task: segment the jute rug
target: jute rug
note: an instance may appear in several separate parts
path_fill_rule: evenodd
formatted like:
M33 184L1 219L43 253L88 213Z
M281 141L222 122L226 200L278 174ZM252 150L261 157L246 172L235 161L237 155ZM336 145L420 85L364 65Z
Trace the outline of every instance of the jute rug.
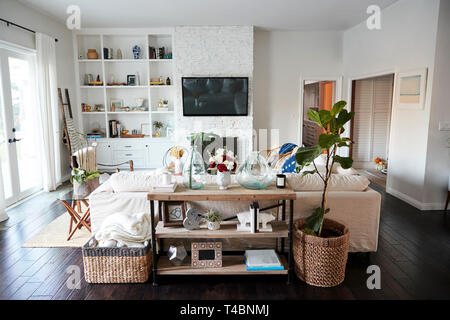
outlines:
M69 234L70 217L66 212L58 217L43 229L23 244L22 247L27 248L46 248L69 247L81 247L88 241L91 236L90 232L85 228L76 231L71 240L67 241L67 238Z

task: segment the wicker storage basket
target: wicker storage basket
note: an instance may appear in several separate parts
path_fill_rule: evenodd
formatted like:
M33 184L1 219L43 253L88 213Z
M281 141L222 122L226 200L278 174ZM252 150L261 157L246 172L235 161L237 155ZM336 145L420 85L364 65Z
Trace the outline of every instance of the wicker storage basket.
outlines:
M294 246L293 246L295 265L295 272L300 279L311 285L321 287L331 287L336 286L343 282L345 277L345 270L347 261L349 246L349 233L348 228L341 224L330 219L324 219L323 229L332 230L342 235L341 236L330 238L322 238L305 234L301 230L305 224L305 218L297 221L294 225Z
M82 247L85 279L88 283L140 283L148 281L152 263L152 256L150 248L150 244L144 248L105 248L93 247L90 245L92 238Z

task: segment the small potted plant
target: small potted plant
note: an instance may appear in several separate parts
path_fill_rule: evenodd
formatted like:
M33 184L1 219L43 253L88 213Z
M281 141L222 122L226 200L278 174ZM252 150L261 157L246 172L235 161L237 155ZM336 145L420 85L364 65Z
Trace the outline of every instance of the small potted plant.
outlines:
M212 209L205 215L205 218L207 222L207 226L209 230L216 230L220 229L220 224L222 220L222 217L220 213L219 212Z
M154 120L153 125L155 128L155 135L153 136L157 137L161 137L162 132L161 134L162 129L164 126L164 124L160 121L155 121Z
M233 151L227 151L226 148L220 148L216 150L215 155L211 155L210 160L209 158L210 165L208 170L210 173L217 172L216 180L217 184L221 190L226 190L231 182L231 178L230 173L235 171L237 166L235 157Z
M323 131L318 140L318 146L300 147L296 153L296 168L298 173L306 166L313 164L314 170L304 172L301 174L317 174L323 182L323 187L320 206L314 209L310 216L296 221L294 225L294 249L295 271L299 278L311 285L323 287L335 287L344 281L349 245L349 229L342 224L324 217L330 210L328 206L328 192L330 187L334 164L338 163L345 169L351 168L353 161L351 157L344 157L336 154L339 147L349 147L352 142L349 138L343 137L344 125L353 118L355 112L349 112L345 109L346 101L338 101L331 110L323 110L317 111L310 109L307 114L309 119L317 123ZM319 171L314 161L321 154L325 154L326 160L325 171Z
M73 191L74 195L81 196L87 196L96 189L99 185L99 180L100 172L95 170L89 172L83 169L77 168L72 170L70 181L73 185Z

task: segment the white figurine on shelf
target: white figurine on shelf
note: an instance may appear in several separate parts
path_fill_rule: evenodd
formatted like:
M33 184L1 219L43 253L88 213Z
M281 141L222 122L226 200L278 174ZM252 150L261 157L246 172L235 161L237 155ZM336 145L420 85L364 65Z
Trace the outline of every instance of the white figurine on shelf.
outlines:
M272 214L268 213L258 213L257 216L257 221L258 223L257 230L265 232L270 232L272 231L272 227L268 222L275 220L275 218ZM242 212L237 214L238 220L239 220L239 224L237 226L237 231L251 231L251 219L252 215L250 211L245 211L247 212Z

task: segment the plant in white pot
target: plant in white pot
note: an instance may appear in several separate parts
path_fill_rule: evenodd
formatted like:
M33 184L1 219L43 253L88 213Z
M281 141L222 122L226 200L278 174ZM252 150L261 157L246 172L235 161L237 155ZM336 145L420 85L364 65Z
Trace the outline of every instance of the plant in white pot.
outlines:
M324 287L331 287L340 284L345 279L345 268L347 260L349 244L349 235L348 228L337 222L323 217L330 211L327 203L329 190L335 163L339 163L344 169L352 168L353 158L336 155L339 147L349 147L352 142L349 138L343 137L344 125L353 118L354 112L345 111L346 101L338 101L331 110L323 110L317 111L310 109L307 114L309 119L315 122L323 129L323 133L319 136L318 145L299 148L296 153L296 168L298 173L307 166L312 169L302 172L303 175L310 174L317 174L323 182L323 187L320 206L315 209L309 217L298 220L295 224L294 241L294 258L296 263L295 270L299 278L312 285ZM325 169L320 172L314 161L317 157L324 154L326 161Z
M205 219L207 222L207 226L209 230L216 230L220 229L220 224L222 220L222 215L218 212L212 209L205 215Z

